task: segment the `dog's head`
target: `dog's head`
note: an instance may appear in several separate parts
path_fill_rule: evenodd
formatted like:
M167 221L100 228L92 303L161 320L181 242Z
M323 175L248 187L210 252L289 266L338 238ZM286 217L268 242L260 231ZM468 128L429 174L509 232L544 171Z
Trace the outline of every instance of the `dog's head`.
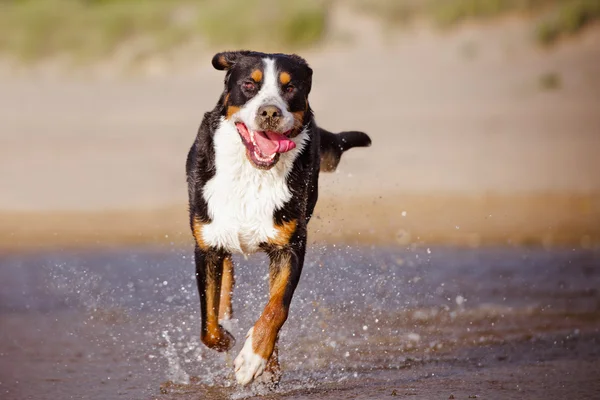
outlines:
M312 71L304 59L296 55L270 54L247 51L217 53L212 60L213 66L219 70L226 70L225 89L220 101L223 117L235 124L241 139L246 148L246 154L254 166L261 169L269 169L277 163L280 154L293 149L296 145L291 139L300 133L312 114L308 101L308 95L311 89L312 79Z

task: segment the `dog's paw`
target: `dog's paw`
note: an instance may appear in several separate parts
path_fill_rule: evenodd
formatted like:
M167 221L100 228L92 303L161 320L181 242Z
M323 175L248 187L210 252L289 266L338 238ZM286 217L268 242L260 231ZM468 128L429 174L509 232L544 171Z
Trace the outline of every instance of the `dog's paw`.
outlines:
M204 335L202 335L201 340L206 346L214 350L221 352L229 351L235 344L236 340L229 332L220 325L219 325L217 331L212 333L208 332Z
M259 355L254 352L252 347L253 333L253 328L251 328L246 336L246 340L242 349L234 362L235 375L238 383L242 385L246 385L262 374L266 367L267 361Z

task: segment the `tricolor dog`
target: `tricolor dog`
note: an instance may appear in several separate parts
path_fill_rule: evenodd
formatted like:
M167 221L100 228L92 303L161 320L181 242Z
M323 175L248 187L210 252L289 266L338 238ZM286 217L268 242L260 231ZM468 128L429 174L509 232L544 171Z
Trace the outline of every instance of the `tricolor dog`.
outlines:
M201 340L207 346L218 351L227 351L233 347L235 340L226 328L232 315L231 299L234 282L234 268L231 255L235 253L249 254L262 250L270 257L269 277L270 298L262 314L247 334L242 350L234 361L235 375L239 384L246 385L264 373L275 384L280 376L277 349L278 334L287 318L291 301L303 267L307 237L307 227L317 200L319 171L334 171L343 152L353 147L370 145L370 138L362 132L330 133L317 126L308 99L311 88L312 71L304 59L296 55L270 54L246 51L216 53L211 64L218 70L225 70L224 90L213 110L205 114L197 135L188 155L186 167L189 192L190 225L195 239L196 274L201 306Z

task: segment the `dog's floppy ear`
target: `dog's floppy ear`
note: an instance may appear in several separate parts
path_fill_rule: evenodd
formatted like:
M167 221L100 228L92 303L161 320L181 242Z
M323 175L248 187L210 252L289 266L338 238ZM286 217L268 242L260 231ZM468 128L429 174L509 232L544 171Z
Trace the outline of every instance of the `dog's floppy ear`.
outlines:
M225 51L227 52L222 52L215 54L212 60L212 64L215 69L220 70L228 70L233 67L238 60L242 57L249 54L249 51Z
M313 71L308 64L305 59L295 54L291 54L290 57L291 58L303 67L306 74L305 85L306 85L307 93L308 94L310 93L312 85L312 81Z

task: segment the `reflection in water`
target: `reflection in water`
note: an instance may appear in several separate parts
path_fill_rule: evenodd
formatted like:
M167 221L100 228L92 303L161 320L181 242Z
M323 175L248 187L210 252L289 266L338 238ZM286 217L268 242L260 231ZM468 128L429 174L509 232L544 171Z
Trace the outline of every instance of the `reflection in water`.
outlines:
M449 362L453 371L469 365L469 359L458 356L468 348L492 348L560 333L568 341L598 329L600 322L600 253L589 251L513 249L398 249L331 247L311 249L292 307L291 314L281 334L281 358L284 376L278 392L298 399L311 390L341 386L348 387L376 379L404 376L408 371ZM67 398L85 393L85 398L151 398L160 391L174 398L242 398L266 392L258 384L241 390L232 379L232 359L241 348L243 335L258 317L267 300L267 258L237 259L233 333L239 341L230 356L206 350L199 342L199 310L191 251L175 249L159 252L136 249L130 251L80 252L6 256L0 259L0 354L1 399L42 398L49 392Z

